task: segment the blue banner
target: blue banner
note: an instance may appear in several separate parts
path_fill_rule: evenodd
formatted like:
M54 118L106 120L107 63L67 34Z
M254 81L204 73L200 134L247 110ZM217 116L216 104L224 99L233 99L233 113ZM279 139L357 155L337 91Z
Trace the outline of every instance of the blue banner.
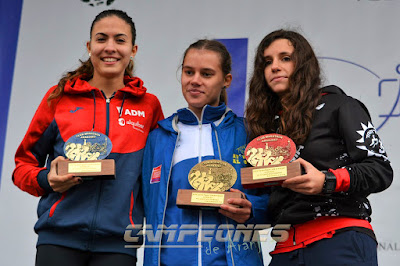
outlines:
M0 34L1 38L0 47L0 96L0 122L1 126L0 131L0 174L2 170L7 123L8 114L12 84L18 38L21 14L23 0L0 0Z
M245 104L246 86L247 64L248 42L248 38L242 38L238 39L218 39L218 41L222 42L227 48L231 55L232 59L232 74L233 78L231 86L227 89L228 95L228 106L239 116L243 116Z

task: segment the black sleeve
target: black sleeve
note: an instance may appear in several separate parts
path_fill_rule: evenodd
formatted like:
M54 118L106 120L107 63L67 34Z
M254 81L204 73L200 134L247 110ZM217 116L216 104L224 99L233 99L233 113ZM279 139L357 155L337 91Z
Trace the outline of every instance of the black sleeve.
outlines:
M382 191L389 187L393 179L393 171L382 143L372 123L367 108L360 102L348 96L347 100L340 106L338 120L340 133L345 142L349 156L353 163L346 166L350 176L350 185L348 193L353 194L359 194L365 196L373 193Z

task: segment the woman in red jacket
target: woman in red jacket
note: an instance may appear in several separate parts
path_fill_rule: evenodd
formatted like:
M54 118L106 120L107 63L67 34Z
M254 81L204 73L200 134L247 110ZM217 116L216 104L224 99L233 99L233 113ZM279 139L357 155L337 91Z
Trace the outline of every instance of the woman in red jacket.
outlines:
M92 24L87 49L90 58L82 63L79 68L66 74L57 85L51 88L44 97L15 156L16 167L13 173L13 181L21 189L35 196L41 196L37 212L39 219L34 228L38 235L36 265L134 265L136 261L136 249L125 248L124 233L126 226L143 223L143 204L139 193L142 156L148 133L157 126L157 122L164 118L159 101L154 95L147 93L142 80L133 76L133 60L137 51L135 26L132 20L125 12L117 10L106 10L97 15ZM58 174L56 169L59 163L67 160L65 156L72 160L112 158L115 163L115 180L98 179L87 181L82 177L69 174Z

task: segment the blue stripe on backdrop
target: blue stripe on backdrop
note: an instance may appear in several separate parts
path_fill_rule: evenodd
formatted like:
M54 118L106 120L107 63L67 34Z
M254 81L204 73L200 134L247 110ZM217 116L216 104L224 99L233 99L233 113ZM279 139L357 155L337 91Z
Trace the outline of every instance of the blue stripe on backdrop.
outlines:
M0 141L0 174L1 176L3 162L4 150L9 106L12 84L18 38L22 6L23 0L0 0L0 34L1 38L0 47L0 96Z
M239 39L216 39L225 45L230 53L232 58L232 72L233 80L231 85L229 89L227 90L228 94L228 106L239 116L243 116L244 112L246 89L247 61L248 47L248 38L241 38Z

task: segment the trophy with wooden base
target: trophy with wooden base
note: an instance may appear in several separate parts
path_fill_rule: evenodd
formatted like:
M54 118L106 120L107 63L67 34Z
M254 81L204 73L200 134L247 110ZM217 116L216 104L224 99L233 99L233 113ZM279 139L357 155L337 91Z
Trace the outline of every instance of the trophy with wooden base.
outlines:
M82 132L75 135L68 139L64 146L64 154L71 161L60 161L57 165L57 171L58 175L72 174L80 177L84 180L107 179L115 179L115 163L113 159L105 159L110 153L112 149L111 140L105 135L101 133L92 131L88 131L86 132Z
M289 137L279 134L266 134L258 137L253 140L246 146L245 153L246 160L254 167L246 167L241 169L241 180L243 188L255 188L280 185L285 180L288 178L301 175L301 166L299 162L290 162L293 158L296 152L296 147L294 142Z
M239 192L230 192L228 191L235 183L237 179L237 174L235 168L227 162L219 160L207 160L195 165L190 171L188 177L189 183L195 189L179 189L178 191L176 203L178 207L182 208L199 209L219 209L222 204L237 207L239 207L235 205L230 204L226 201L231 198L244 198L243 193Z

